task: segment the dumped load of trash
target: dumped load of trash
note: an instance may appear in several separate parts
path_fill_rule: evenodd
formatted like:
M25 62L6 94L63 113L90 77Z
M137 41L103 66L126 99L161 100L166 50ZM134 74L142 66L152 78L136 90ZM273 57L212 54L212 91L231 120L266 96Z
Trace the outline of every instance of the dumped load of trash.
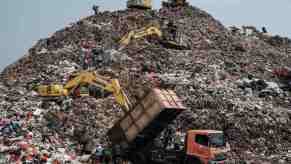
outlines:
M39 40L24 57L6 68L1 74L0 93L0 161L8 161L12 163L19 161L59 161L77 163L86 162L90 160L97 147L101 145L105 147L108 143L105 132L124 114L112 96L96 99L92 97L66 98L59 101L45 99L39 96L34 88L39 84L54 83L63 83L68 80L70 74L83 69L89 69L112 75L120 80L122 87L134 97L138 97L140 93L139 88L146 90L150 85L144 77L149 76L153 73L159 78L159 83L169 86L182 98L188 110L180 115L173 125L184 130L191 129L216 129L224 131L231 148L230 158L234 161L244 161L256 163L268 162L273 163L291 163L291 137L290 82L287 76L283 79L273 71L277 69L290 66L291 44L289 39L276 36L265 35L258 32L252 35L247 35L236 30L230 30L224 27L221 23L205 12L195 7L187 6L178 8L172 7L164 7L159 10L144 10L132 9L110 12L99 12L94 15L81 20L57 32L49 38ZM158 22L170 21L174 23L185 44L189 45L189 49L177 49L167 46L155 37L147 37L138 39L131 42L120 50L119 40L131 30L142 28L153 21ZM86 68L84 68L84 58L91 47L94 51L88 57Z

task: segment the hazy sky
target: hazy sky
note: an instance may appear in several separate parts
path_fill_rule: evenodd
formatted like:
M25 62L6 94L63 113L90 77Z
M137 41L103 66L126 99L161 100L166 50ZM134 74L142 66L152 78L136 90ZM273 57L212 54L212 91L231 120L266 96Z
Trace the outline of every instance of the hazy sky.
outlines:
M91 8L93 4L99 5L101 10L112 10L125 8L126 0L0 0L0 56L0 71L9 64L15 61L26 53L29 48L33 46L39 38L46 38L54 32L62 28L69 23L74 22L81 18L92 14ZM290 20L291 10L291 0L187 0L193 5L206 10L226 25L254 25L260 28L262 26L266 26L268 30L274 34L278 34L291 37L291 24ZM161 1L156 0L154 3L154 8L159 8Z

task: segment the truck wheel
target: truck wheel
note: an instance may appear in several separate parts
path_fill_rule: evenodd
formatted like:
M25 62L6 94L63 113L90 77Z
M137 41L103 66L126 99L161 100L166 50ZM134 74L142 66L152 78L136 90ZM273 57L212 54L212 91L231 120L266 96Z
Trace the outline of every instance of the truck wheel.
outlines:
M114 164L124 164L124 160L120 157L118 157L114 159Z
M142 153L139 153L134 155L132 163L135 164L147 164L147 161L145 157Z
M198 158L194 157L187 157L185 163L186 164L203 164Z

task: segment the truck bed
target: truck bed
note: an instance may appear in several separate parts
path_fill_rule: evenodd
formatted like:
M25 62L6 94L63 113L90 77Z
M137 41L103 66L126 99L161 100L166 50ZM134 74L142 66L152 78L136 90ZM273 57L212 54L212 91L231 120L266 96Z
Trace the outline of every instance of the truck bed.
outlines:
M170 90L163 90L155 88L148 94L131 110L122 118L109 130L108 135L110 140L113 145L120 145L124 149L128 149L131 151L138 151L146 146L154 140L182 111L186 109L182 104L181 100L177 96L174 91Z

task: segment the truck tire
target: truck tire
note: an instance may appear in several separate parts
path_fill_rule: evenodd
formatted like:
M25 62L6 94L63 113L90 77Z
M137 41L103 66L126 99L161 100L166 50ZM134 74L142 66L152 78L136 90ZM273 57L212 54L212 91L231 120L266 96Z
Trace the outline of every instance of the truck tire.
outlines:
M123 164L124 162L124 160L120 157L118 157L114 159L113 164Z
M133 164L148 164L145 156L141 153L138 153L134 155L132 161Z
M198 158L194 157L186 157L185 164L203 164Z

